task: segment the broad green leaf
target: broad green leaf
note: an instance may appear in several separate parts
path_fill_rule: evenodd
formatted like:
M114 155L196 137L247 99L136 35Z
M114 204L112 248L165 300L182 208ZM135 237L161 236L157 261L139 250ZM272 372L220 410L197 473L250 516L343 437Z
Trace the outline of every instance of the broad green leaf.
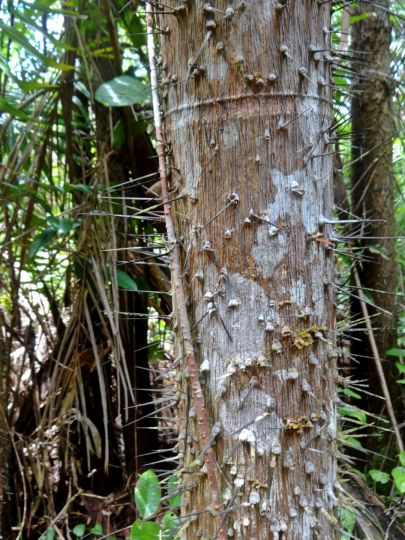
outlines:
M344 416L357 419L361 424L366 424L367 422L367 416L365 412L351 405L346 404L340 407L339 406L338 411L341 416Z
M103 529L101 524L99 523L97 523L90 531L92 534L100 536L103 535Z
M50 244L57 235L57 231L52 228L47 228L42 232L37 235L32 241L29 248L28 255L29 258L32 259L37 255L37 253Z
M136 506L142 518L147 519L153 516L160 507L161 497L161 488L159 480L155 472L151 470L146 470L139 478L135 487L135 498Z
M405 467L405 451L401 451L399 454L399 459L401 466Z
M176 537L177 534L181 527L181 523L179 517L172 511L170 511L165 513L162 519L161 525L163 530L163 538L170 540Z
M386 351L386 355L391 356L405 357L405 349L404 349L393 348Z
M149 88L142 82L138 79L126 75L122 75L102 84L97 90L95 96L97 100L107 106L114 107L130 106L136 103L143 103L149 100Z
M401 495L405 493L405 467L400 466L395 468L391 471L392 476L394 480L394 483Z
M77 525L73 528L73 533L76 537L80 538L84 536L86 527L85 524L82 523Z
M341 506L339 510L339 519L343 530L350 533L353 531L356 523L356 516L355 511L353 507L345 507Z
M54 528L52 527L48 529L46 533L42 534L39 539L40 540L54 540L56 537L56 532Z
M376 482L384 484L388 483L390 480L390 475L384 472L377 470L373 469L369 471L369 473L372 479Z
M136 520L132 526L131 531L131 540L161 540L162 536L161 535L162 532L159 524L154 522L141 520Z
M78 225L74 221L69 219L56 216L48 216L47 219L48 225L57 232L62 234L66 234L70 232L73 228Z
M56 536L56 531L54 527L50 527L47 532L46 535L46 540L54 540Z
M181 498L179 494L179 482L178 475L174 474L175 475L170 476L168 480L167 487L168 501L170 508L178 508L181 503Z
M119 288L131 291L138 291L138 287L136 282L135 282L133 278L123 271L118 269L116 272L117 272L117 283Z

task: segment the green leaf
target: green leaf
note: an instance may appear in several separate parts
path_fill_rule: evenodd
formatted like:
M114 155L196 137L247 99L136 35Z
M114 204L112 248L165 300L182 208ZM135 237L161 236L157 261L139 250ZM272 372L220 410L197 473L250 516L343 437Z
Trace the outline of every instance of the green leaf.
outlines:
M170 476L168 480L167 486L168 502L171 509L180 507L181 502L181 498L179 494L179 482L178 475L174 474L175 475Z
M161 342L156 342L149 346L148 349L148 361L151 362L155 362L163 359L165 354L164 350L160 343Z
M369 12L354 16L353 16L349 18L349 24L352 25L371 16L374 16L374 12Z
M394 480L394 483L396 487L401 495L405 493L405 467L400 466L395 468L391 471L392 476Z
M52 228L47 228L42 232L37 235L32 241L29 248L28 255L29 259L33 259L37 254L40 251L50 244L57 235L57 231Z
M136 520L132 526L131 531L131 540L161 540L161 528L159 524L151 521Z
M35 57L41 60L47 66L63 70L69 70L73 69L73 66L69 66L64 64L60 64L47 56L39 52L37 47L31 44L27 39L23 33L19 31L15 28L8 25L1 21L0 22L0 29L13 41L17 43L30 53Z
M356 419L357 420L362 424L366 424L367 422L367 417L366 413L358 408L351 405L346 404L340 407L339 406L338 411L341 416L344 416Z
M391 356L404 357L405 359L405 349L404 349L393 348L386 351L386 355Z
M395 364L397 368L401 374L405 374L405 364L400 363L402 362L397 361L396 363L395 361Z
M4 112L9 114L14 117L18 118L24 121L27 121L30 117L23 111L15 107L8 101L4 98L0 96L0 113Z
M55 47L68 50L74 50L74 47L62 42L62 41L51 34L45 31L44 28L36 24L35 20L28 17L22 12L14 9L13 14L19 19L27 26L33 28L36 32L40 33L46 37Z
M122 148L126 138L126 132L125 125L122 119L119 119L117 123L114 125L113 132L113 144L114 148Z
M135 498L136 506L142 518L147 519L153 516L160 506L161 496L161 488L159 480L155 472L151 470L146 470L139 478L135 487Z
M77 226L77 223L69 219L51 215L47 217L47 222L49 226L57 232L62 234L66 234L70 232L73 228Z
M99 535L99 536L103 535L103 529L101 524L99 523L95 523L97 524L93 527L92 528L90 532L95 535Z
M85 524L82 523L77 525L73 528L73 531L72 531L75 536L80 538L84 536L86 527Z
M401 451L399 454L399 459L401 466L405 467L405 451Z
M94 189L94 187L82 183L79 183L75 184L66 184L64 187L66 191L80 191L86 193L92 193Z
M163 535L162 535L164 539L171 539L175 538L181 526L180 518L172 511L170 511L165 513L162 519L162 523L161 523L163 531Z
M181 526L181 522L178 516L174 512L170 511L165 513L162 520L163 538L168 540L176 537L179 531Z
M50 527L47 532L46 535L46 540L54 540L56 536L56 531L54 527Z
M17 83L18 85L23 91L28 93L28 92L45 89L56 89L58 85L53 85L49 83L36 81L24 81L18 80Z
M337 391L342 394L355 399L361 399L361 395L348 388L337 388Z
M138 79L126 75L122 75L102 84L97 90L95 96L97 100L107 106L114 107L119 107L132 105L136 103L143 103L149 100L149 88L142 82Z
M351 533L354 529L356 522L356 516L355 511L353 507L345 507L341 506L339 510L339 517L342 529L347 532Z
M52 527L50 527L47 531L46 533L42 534L39 538L39 540L54 540L56 536L56 530Z
M372 479L376 482L384 484L388 483L390 480L390 475L384 472L377 470L373 469L369 471L369 473Z
M116 272L117 272L117 283L119 288L122 289L132 291L138 291L138 286L134 279L123 271L118 269Z
M361 443L357 438L351 437L347 437L345 440L345 445L351 447L358 449L359 449L363 448Z

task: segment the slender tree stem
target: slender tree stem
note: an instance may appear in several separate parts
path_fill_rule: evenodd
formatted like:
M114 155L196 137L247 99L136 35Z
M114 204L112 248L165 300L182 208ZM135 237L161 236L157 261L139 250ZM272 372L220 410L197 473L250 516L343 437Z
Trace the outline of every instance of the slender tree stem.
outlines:
M359 275L357 269L353 267L353 276L358 292L358 296L365 321L367 329L370 344L376 368L380 381L384 397L386 401L387 409L396 437L399 450L404 452L404 447L395 414L390 394L382 366L381 360L375 338L366 303L362 289Z
M200 436L200 448L204 450L204 459L207 469L207 473L210 485L214 511L219 525L218 539L225 540L226 534L221 517L223 510L218 483L215 459L209 440L210 432L204 398L199 379L199 368L195 357L191 333L191 327L186 306L181 258L180 245L176 237L168 184L165 156L166 151L161 121L155 53L153 25L153 8L151 2L146 2L147 24L147 40L150 70L152 97L160 176L162 188L162 195L165 219L169 245L172 246L170 264L173 286L173 292L175 297L180 327L182 343L189 377Z

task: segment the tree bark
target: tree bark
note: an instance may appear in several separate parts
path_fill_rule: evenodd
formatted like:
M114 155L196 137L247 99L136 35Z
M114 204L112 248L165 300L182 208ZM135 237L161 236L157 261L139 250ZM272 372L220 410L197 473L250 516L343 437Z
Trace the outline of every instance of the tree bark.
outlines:
M336 464L335 363L333 294L331 285L334 277L329 224L333 207L332 164L333 148L328 137L331 123L329 5L303 0L293 2L241 1L232 6L221 0L213 7L198 0L185 3L165 2L165 12L174 10L177 16L160 15L159 27L166 30L161 39L166 142L171 178L178 240L183 247L183 272L188 294L188 308L203 389L224 509L220 521L229 536L239 539L286 539L337 538L334 489ZM178 371L181 393L179 450L181 454L182 516L189 523L183 538L215 539L221 528L213 517L212 495L202 458L204 452L190 392L189 374L181 362ZM179 356L183 352L179 324L175 320Z
M396 289L398 282L398 272L395 249L394 189L392 165L392 141L395 129L392 104L393 86L390 76L390 53L391 31L388 12L389 2L385 1L372 6L373 14L352 25L352 44L353 66L356 77L353 83L352 119L352 206L354 214L364 219L371 219L360 233L359 245L364 248L364 258L358 268L361 283L365 292L378 308L370 308L370 313L386 379L391 393L398 422L404 422L405 403L400 385L396 384L397 372L385 355L387 350L396 346L397 340L396 328L397 319ZM367 401L366 409L376 414L381 414L381 402L373 396L381 394L381 384L373 362L369 339L366 332L360 335L356 332L352 347L352 354L359 359L359 378L368 378L370 395ZM369 442L377 452L387 444L387 437L372 437ZM368 3L360 2L355 14L369 13L371 9ZM355 300L353 307L354 317L362 319L361 311Z
M12 491L11 486L12 462L12 445L9 431L7 407L9 398L10 364L10 348L11 341L7 333L5 321L5 315L0 308L0 410L0 512L0 539L4 540L8 540L12 538Z

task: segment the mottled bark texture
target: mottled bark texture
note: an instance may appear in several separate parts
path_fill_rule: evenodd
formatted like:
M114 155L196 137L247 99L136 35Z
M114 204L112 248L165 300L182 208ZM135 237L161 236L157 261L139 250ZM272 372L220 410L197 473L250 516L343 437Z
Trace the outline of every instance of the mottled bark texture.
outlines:
M333 256L327 239L332 229L324 221L333 214L332 150L328 129L331 124L329 4L303 0L281 3L268 0L216 2L214 8L202 1L181 3L167 0L164 11L174 10L177 16L161 15L158 26L166 30L161 41L163 66L162 88L168 156L178 237L184 247L183 260L195 349L199 362L209 423L213 430L218 479L225 509L222 518L229 537L246 540L336 538L335 517L335 363L333 293ZM193 405L188 389L187 370L180 364L179 377L183 399L180 408L181 481L183 490L182 517L190 522L182 538L217 538L219 524L212 516L212 497L207 479Z
M390 2L382 1L380 7L372 5L373 14L352 25L352 51L356 76L353 85L352 116L352 202L353 212L360 217L375 220L368 223L360 232L361 236L371 238L359 240L359 244L364 247L364 259L359 267L359 274L362 285L372 301L385 311L369 308L387 382L391 392L398 423L403 422L405 408L400 385L396 384L397 373L390 360L384 357L386 350L396 346L396 329L397 309L395 293L398 281L398 274L395 251L394 190L392 168L392 140L395 128L392 104L393 85L390 76L390 54L391 28L387 11ZM381 395L381 384L375 368L367 335L356 332L351 351L360 361L360 379L368 378L371 394ZM382 408L381 402L371 395L366 406L372 412L380 415ZM360 2L357 14L371 12L370 3ZM386 444L386 439L378 441L375 437L370 442L377 451L376 445ZM362 318L361 311L354 301L354 316Z

